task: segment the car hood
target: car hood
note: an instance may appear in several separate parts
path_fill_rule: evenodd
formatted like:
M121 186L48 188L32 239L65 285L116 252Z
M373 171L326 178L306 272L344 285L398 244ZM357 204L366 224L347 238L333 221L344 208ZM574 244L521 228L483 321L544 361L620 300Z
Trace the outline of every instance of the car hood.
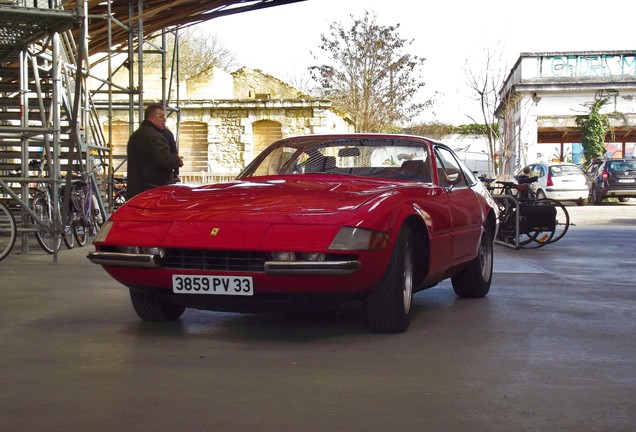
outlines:
M355 210L367 202L399 187L407 187L409 183L381 180L357 178L353 179L349 176L322 176L305 175L299 176L271 177L201 186L174 185L153 189L135 197L125 206L142 210L171 211L183 211L191 214L200 212L209 213L267 213L286 214L329 213Z

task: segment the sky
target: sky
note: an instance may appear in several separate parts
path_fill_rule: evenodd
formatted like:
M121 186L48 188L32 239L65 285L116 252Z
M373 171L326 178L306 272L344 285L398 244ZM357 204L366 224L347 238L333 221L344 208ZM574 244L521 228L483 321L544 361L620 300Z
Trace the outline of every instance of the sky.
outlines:
M227 48L234 53L239 65L262 71L292 84L308 79L307 67L320 64L311 53L319 53L320 34L330 35L329 27L332 22L341 22L347 29L353 21L351 17L361 18L366 10L376 15L376 23L383 26L400 24L397 33L401 38L414 41L404 51L426 59L422 73L426 85L415 102L422 102L437 94L434 106L415 120L457 124L473 123L472 118L479 120L479 105L473 100L464 69L467 61L473 71L483 68L486 50L499 52L499 68L506 76L522 52L540 52L636 50L636 26L632 23L636 10L636 1L630 0L596 3L587 8L581 0L534 0L530 2L503 0L446 0L431 2L408 0L306 0L295 3L214 19L200 25L207 32L214 33Z

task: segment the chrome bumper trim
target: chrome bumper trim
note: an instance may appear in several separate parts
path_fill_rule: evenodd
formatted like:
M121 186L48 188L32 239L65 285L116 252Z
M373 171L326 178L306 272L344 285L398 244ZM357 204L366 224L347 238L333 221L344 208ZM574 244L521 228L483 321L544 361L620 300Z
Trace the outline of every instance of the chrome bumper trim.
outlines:
M267 261L264 266L266 274L285 275L339 275L350 274L360 269L359 261L354 260L352 261Z
M101 265L127 267L150 268L157 268L161 267L155 262L155 255L149 254L137 254L117 252L91 252L86 257L93 263Z

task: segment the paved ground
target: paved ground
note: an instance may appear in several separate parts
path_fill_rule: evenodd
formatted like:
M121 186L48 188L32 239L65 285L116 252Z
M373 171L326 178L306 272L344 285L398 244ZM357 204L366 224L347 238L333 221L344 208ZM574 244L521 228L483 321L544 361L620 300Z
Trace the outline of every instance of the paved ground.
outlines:
M456 299L448 282L416 295L412 327L401 335L380 335L367 332L360 305L346 306L341 316L301 324L276 315L243 315L188 311L179 322L167 324L140 323L133 311L126 290L85 259L88 247L62 252L57 263L34 248L28 256L16 252L0 264L0 431L286 431L521 431L631 432L636 430L636 296L634 258L636 239L636 204L569 208L575 225L561 241L538 250L514 250L497 245L494 282L489 297L477 300Z

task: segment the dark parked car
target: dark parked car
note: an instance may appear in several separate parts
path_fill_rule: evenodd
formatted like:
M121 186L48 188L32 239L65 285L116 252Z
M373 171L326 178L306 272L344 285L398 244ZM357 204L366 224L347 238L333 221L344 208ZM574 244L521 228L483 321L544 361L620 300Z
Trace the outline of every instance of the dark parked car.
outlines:
M592 162L587 168L585 172L590 182L590 203L597 205L601 205L604 198L614 197L618 198L620 202L627 202L629 198L636 197L636 159L632 158L623 158L619 159L598 159Z

